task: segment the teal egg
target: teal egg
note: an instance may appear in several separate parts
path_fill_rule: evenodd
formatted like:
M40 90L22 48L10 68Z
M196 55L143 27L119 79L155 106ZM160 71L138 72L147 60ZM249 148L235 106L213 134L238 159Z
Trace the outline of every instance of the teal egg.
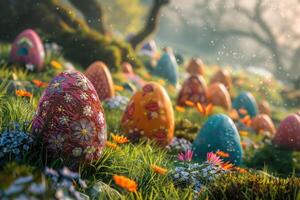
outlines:
M242 162L242 148L240 142L240 137L237 129L233 121L227 116L223 114L218 114L210 117L209 118L204 125L200 130L196 138L193 143L194 160L198 161L202 161L206 160L207 153L212 152L216 153L218 150L229 154L229 157L225 158L221 158L226 162L228 161L235 165L240 165Z
M235 98L233 102L233 108L237 110L238 111L241 109L245 109L250 117L252 118L256 116L258 113L258 107L255 99L253 95L249 92L243 92L239 94L238 97ZM239 113L240 117L244 117L246 115Z
M162 78L166 80L173 85L176 85L178 81L178 66L175 58L174 55L168 53L164 53L161 57L153 71L153 74Z

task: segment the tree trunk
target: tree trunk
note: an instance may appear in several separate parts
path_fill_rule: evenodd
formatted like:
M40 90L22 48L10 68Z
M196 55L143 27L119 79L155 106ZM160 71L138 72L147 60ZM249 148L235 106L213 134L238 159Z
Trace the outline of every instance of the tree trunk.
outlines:
M64 50L64 56L70 60L80 64L85 68L94 61L99 60L105 62L112 71L117 71L120 67L122 62L125 61L130 63L135 67L142 66L141 62L136 57L130 45L116 41L109 37L104 36L98 32L90 28L87 23L74 15L75 11L73 13L71 7L62 4L57 0L45 0L38 2L34 0L10 1L12 0L0 0L0 5L1 9L0 16L0 40L11 42L19 33L25 29L31 28L43 33L47 41L55 42L62 46Z
M146 39L157 29L159 18L159 14L162 7L170 2L170 0L154 0L152 8L150 10L147 22L142 30L130 39L130 43L133 48L136 49L138 45Z
M84 0L86 1L78 0L69 0L83 15L87 23L90 27L103 34L106 34L106 30L104 20L103 10L102 7L99 2L96 1L98 0Z

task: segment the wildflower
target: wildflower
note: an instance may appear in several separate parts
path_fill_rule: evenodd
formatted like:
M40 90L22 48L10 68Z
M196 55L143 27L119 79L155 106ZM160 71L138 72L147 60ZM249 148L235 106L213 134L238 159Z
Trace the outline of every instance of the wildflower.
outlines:
M243 124L249 127L251 126L252 120L251 122L251 117L248 115L245 116L245 117L240 120Z
M248 111L246 109L242 108L240 110L239 108L239 113L243 115L247 115L248 113Z
M234 169L238 172L243 174L247 173L247 170L243 168L238 167L234 167Z
M158 82L159 84L164 85L165 85L165 81L161 79L159 79Z
M131 192L136 192L137 190L137 183L135 181L128 178L124 176L116 175L115 176L114 174L113 179L116 185L118 185L118 186Z
M194 102L187 100L186 99L185 103L187 106L191 106L191 107L195 106L194 103Z
M47 83L45 83L39 80L34 79L33 81L32 79L32 83L38 87L41 87L42 88L47 86Z
M189 150L187 150L187 151L183 153L183 152L178 154L178 160L183 161L191 161L193 156L193 151Z
M209 104L206 106L202 105L199 101L196 105L196 110L197 108L198 112L205 116L207 116L212 112L213 108L213 104Z
M115 85L114 84L114 89L117 91L123 91L124 89L124 87L123 86Z
M233 168L235 166L229 162L225 162L227 163L223 163L221 166L223 170L227 171Z
M217 165L221 165L222 163L222 161L220 157L214 153L213 152L209 152L208 154L207 152L207 161L208 163L216 166Z
M175 107L175 108L177 111L182 113L186 111L185 110L184 107L178 106Z
M91 106L85 106L83 109L83 114L86 116L91 116L93 112Z
M54 61L50 61L52 62L50 63L53 68L56 69L61 69L62 67L62 66L58 61L52 60Z
M228 158L230 155L227 153L219 150L216 152L216 156L217 155L224 158Z
M185 151L183 152L190 150L191 150L191 146L192 146L191 142L183 138L180 138L174 137L172 141L167 147L168 149L172 149L178 151Z
M16 90L15 93L17 96L24 97L32 97L32 93L29 92L25 90Z
M248 136L248 132L246 131L241 131L239 132L240 136Z
M112 134L113 141L117 143L118 144L123 144L129 142L128 138L120 135L116 135Z
M154 172L159 174L164 175L166 174L168 170L164 168L160 167L156 165L151 165L151 167Z
M112 149L116 149L118 147L117 144L107 141L106 141L105 145L110 148Z
M93 136L95 129L94 123L89 121L86 119L81 119L80 121L76 121L71 124L71 128L73 132L74 137L83 141L89 141L89 139Z

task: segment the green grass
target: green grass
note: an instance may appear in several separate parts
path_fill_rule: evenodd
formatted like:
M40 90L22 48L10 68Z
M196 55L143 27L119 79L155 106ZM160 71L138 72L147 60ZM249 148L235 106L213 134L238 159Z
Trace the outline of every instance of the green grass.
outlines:
M119 145L117 149L105 148L100 159L89 165L82 165L78 170L82 177L87 180L89 187L101 188L104 196L95 196L95 199L192 199L196 198L203 199L296 199L300 188L298 176L300 175L300 156L299 152L284 151L271 146L265 138L250 132L248 136L242 136L248 138L256 144L258 148L249 147L245 150L243 167L249 169L249 173L243 174L232 173L221 176L210 184L205 186L198 195L191 187L181 188L176 187L170 174L162 175L155 173L150 166L154 164L166 168L169 172L175 169L177 155L159 147L153 142L144 140L137 144L127 144ZM62 63L67 62L61 55L47 54L45 72L37 73L31 73L16 65L9 65L7 61L10 45L0 45L0 102L0 132L15 123L26 124L25 130L30 131L30 126L26 125L33 118L38 102L43 90L34 86L31 81L35 79L48 82L61 71L52 68L50 62L55 59ZM269 101L273 109L273 118L277 126L279 121L298 108L285 105L284 99L281 95L282 86L277 80L272 80L264 88L260 87L262 78L254 75L246 76L244 71L239 71L234 74L233 80L242 79L244 83L233 89L232 96L236 96L241 91L250 90L258 100L265 98ZM0 189L6 188L12 181L21 176L33 174L39 177L46 165L57 169L69 163L60 159L46 164L45 153L41 144L38 140L27 155L18 163L11 161L0 167ZM185 138L192 142L207 118L201 115L193 108L186 108L184 112L174 111L175 117L175 136ZM112 133L122 134L120 127L120 122L122 115L122 110L105 108L108 136ZM30 85L29 89L33 94L32 98L16 97L14 90L9 90L9 84L11 80L28 81ZM117 186L112 179L113 175L125 175L138 183L138 189L137 193L131 193ZM120 85L127 80L120 74L112 74L115 84ZM166 85L172 101L174 108L177 94L173 89ZM205 79L208 81L217 68L207 68ZM212 113L227 113L220 108L215 107ZM130 98L130 94L125 91L119 93ZM80 191L92 195L89 189ZM139 74L144 74L145 70L139 68ZM153 76L154 81L160 79Z

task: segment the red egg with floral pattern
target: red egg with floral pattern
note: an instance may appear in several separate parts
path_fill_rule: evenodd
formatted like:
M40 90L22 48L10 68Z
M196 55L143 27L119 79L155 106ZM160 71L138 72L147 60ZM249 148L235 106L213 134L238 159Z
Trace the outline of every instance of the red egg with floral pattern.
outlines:
M47 153L50 160L55 160L59 158L62 158L70 163L70 167L76 167L81 162L89 163L99 158L106 141L106 124L104 116L104 111L96 91L91 83L82 73L75 71L61 73L53 79L44 92L39 102L35 117L34 117L32 125L32 132L41 138Z
M90 80L96 90L99 97L101 101L106 99L113 98L111 97L115 96L115 92L112 78L110 72L108 68L103 62L97 61L93 63L89 66L89 67L85 72L85 76Z
M183 84L183 85L179 93L177 101L177 104L181 106L186 106L186 102L189 101L193 102L195 104L199 102L202 104L206 104L208 99L207 100L208 95L206 82L205 81L203 77L199 75L191 75Z
M139 91L134 94L129 103L122 117L121 126L123 130L127 135L130 140L134 142L139 140L142 137L146 137L155 140L159 144L163 146L168 145L171 141L173 137L174 127L174 122L173 109L170 98L165 90L162 86L157 83L151 83L153 82L147 84Z

